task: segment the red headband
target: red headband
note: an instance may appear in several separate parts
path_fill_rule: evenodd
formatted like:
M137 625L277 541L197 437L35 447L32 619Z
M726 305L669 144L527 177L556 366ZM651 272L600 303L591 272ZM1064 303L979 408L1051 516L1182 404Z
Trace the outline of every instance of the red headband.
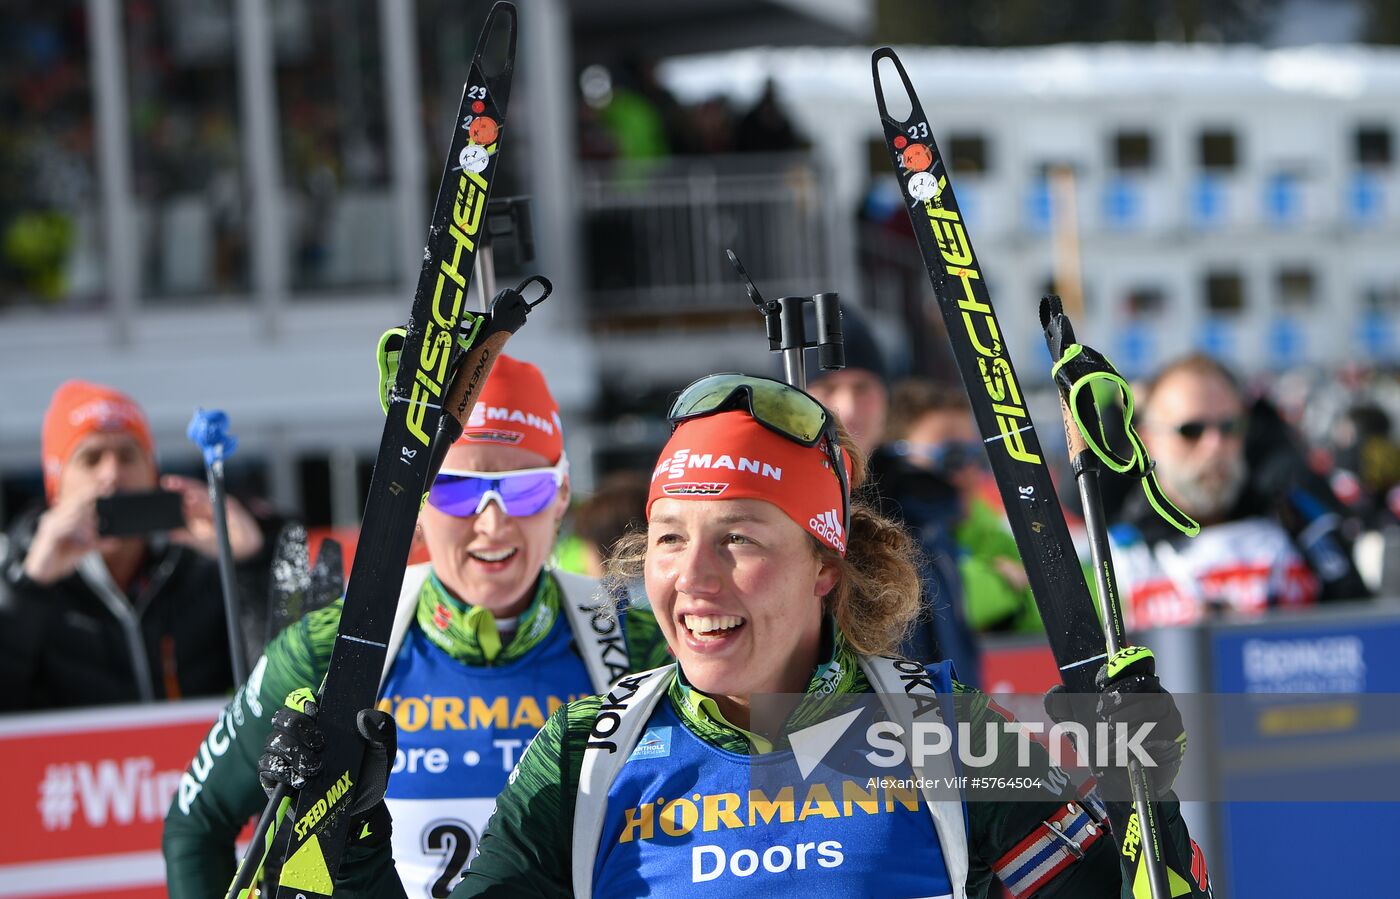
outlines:
M531 364L501 354L496 360L465 426L459 442L472 443L489 443L520 447L544 457L552 465L558 462L563 450L562 428L556 403L539 369Z
M647 506L648 518L654 501L662 498L700 500L751 498L770 502L824 544L844 555L847 544L842 518L843 500L840 483L822 446L805 447L763 426L744 411L733 411L683 421L664 448L653 473Z

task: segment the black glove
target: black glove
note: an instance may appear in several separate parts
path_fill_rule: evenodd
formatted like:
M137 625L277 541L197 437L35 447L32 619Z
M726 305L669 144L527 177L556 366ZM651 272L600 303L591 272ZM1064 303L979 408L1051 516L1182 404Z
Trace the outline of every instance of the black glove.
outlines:
M275 712L272 719L273 731L258 764L259 779L264 791L271 797L279 783L298 790L322 769L321 755L327 740L315 720L318 709L311 690L300 688L289 695L284 705ZM366 743L366 751L356 783L354 798L348 810L353 822L368 817L381 805L386 791L390 769L396 750L396 729L391 715L377 709L362 709L356 715L356 729Z
M1172 695L1164 689L1155 674L1155 656L1145 647L1129 646L1114 654L1096 675L1097 696L1070 695L1061 684L1047 691L1044 702L1047 713L1055 722L1076 721L1084 725L1090 737L1090 747L1078 747L1088 756L1089 766L1099 783L1104 800L1127 801L1132 796L1126 763L1115 752L1110 754L1107 765L1100 765L1097 722L1109 723L1111 736L1116 734L1120 725L1126 728L1130 741L1155 763L1155 767L1146 767L1156 796L1161 799L1167 795L1179 771L1185 752L1187 740L1183 721ZM1153 725L1149 735L1139 740L1131 740L1148 722Z

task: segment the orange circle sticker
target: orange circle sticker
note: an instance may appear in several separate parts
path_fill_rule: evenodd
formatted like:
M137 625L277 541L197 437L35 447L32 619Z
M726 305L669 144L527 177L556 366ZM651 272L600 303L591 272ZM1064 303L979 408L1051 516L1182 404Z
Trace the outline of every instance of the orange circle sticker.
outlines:
M911 143L903 151L902 158L905 168L914 172L921 172L929 169L932 163L932 154L928 147L919 143Z
M487 146L495 142L498 136L499 126L491 117L477 116L469 126L469 134L472 141L483 146Z

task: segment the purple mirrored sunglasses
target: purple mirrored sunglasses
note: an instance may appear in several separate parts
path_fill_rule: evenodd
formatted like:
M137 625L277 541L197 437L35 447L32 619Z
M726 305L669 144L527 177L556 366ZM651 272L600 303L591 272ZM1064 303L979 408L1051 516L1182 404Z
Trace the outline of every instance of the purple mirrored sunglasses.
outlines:
M561 455L559 462L549 467L509 471L485 472L443 469L429 488L428 502L437 510L456 517L468 517L482 513L493 499L508 516L519 517L534 515L548 507L555 497L568 471L567 457Z

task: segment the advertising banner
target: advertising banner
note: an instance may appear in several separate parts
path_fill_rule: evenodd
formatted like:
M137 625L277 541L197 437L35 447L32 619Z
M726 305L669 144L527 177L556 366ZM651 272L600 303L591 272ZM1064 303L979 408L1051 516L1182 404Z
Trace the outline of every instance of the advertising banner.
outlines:
M0 895L17 899L21 897L165 897L164 866L160 851L163 818L191 758L224 705L216 699L0 717L0 768L6 775L6 838L0 841Z

